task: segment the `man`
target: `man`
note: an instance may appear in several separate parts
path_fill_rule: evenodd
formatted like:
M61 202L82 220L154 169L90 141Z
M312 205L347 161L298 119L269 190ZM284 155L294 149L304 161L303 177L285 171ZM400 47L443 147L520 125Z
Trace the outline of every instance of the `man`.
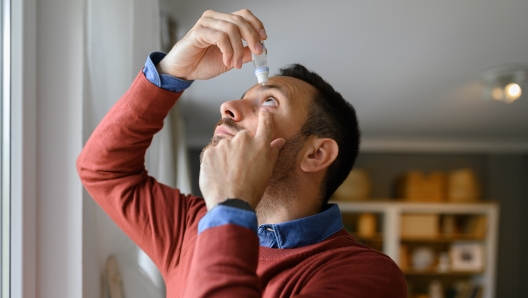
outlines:
M258 54L262 52L260 41L267 38L263 25L248 9L229 14L207 11L181 41L167 54L153 53L129 90L108 113L93 133L79 157L77 166L82 182L92 196L109 215L155 262L165 279L168 297L329 297L407 297L406 285L401 271L388 257L357 243L343 228L338 206L327 204L328 199L350 171L358 151L359 131L354 109L328 84L317 75L298 65L288 66L264 85L255 85L244 94L243 98L226 102L221 107L221 120L217 126L211 144L204 149L201 160L200 185L204 199L181 194L178 190L161 184L147 174L144 167L144 155L154 134L161 129L164 117L181 94L195 79L209 79L250 61L252 52Z

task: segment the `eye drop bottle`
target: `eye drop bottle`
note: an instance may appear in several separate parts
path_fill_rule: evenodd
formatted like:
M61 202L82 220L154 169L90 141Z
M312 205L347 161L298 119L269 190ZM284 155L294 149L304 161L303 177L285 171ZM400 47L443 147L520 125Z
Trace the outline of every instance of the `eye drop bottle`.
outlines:
M267 65L267 50L264 44L265 43L261 41L263 51L260 55L256 55L252 52L252 60L255 67L255 74L257 78L259 84L263 84L264 85L267 81L268 83L269 68Z

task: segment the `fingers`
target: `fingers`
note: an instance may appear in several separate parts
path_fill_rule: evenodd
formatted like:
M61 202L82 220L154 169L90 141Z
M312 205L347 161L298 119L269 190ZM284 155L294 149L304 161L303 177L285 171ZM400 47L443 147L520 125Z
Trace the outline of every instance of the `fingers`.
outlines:
M258 54L262 53L261 41L261 37L258 32L265 29L262 24L248 9L246 13L245 10L241 10L241 11L230 14L221 13L213 11L207 11L204 15L210 18L217 20L222 20L236 25L238 28L242 38L244 39L252 51Z
M267 39L267 35L264 27L262 22L249 10L248 9L244 9L239 11L231 13L234 15L238 15L243 17L255 30L259 35L260 39L263 40Z
M245 48L244 46L244 51L243 64L247 63L252 61L252 55L250 49L246 46Z
M272 116L268 109L266 108L261 108L259 112L258 119L258 124L255 136L255 138L262 138L264 139L266 143L270 143L273 131L273 125Z
M280 151L285 144L286 142L287 141L283 138L279 138L274 140L273 140L270 145L270 155L273 160L273 162L276 162L276 160Z
M231 45L232 53L229 57L230 63L225 66L232 67L241 68L243 63L247 62L247 50L242 43L242 39L246 41L249 50L257 54L262 53L261 39L266 39L267 37L261 21L253 15L248 9L229 14L222 13L209 10L205 12L199 22L200 26L218 31L225 32L229 38ZM228 60L226 56L223 60Z
M270 148L270 157L273 165L275 163L279 153L283 146L285 145L286 141L284 138L278 138L272 141L271 140L273 132L273 125L272 116L268 109L263 108L259 112L259 120L256 133L254 138L263 138L265 143L270 145L269 150Z
M226 60L227 58L230 63L225 65L239 68L243 67L242 66L244 54L244 47L242 42L242 38L239 30L236 24L227 21L210 18L202 18L200 24L205 28L215 31L224 33L227 35L229 43L229 55L227 55L222 51Z
M202 27L197 27L193 32L196 40L200 43L200 47L205 48L209 47L211 45L216 45L222 53L223 62L226 67L235 67L233 61L234 51L229 37L227 33L222 31L215 30L210 28Z

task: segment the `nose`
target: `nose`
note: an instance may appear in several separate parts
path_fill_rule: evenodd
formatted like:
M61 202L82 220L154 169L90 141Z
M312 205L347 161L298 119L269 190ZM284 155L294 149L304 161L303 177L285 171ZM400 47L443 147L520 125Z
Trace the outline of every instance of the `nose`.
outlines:
M237 122L242 120L243 112L244 107L243 106L242 100L231 100L223 103L220 108L221 117L224 118L230 118Z

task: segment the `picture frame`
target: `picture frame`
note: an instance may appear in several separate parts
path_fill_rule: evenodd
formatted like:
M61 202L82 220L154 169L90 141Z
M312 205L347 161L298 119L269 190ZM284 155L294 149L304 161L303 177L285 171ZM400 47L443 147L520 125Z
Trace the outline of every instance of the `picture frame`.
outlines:
M479 243L457 242L450 245L450 271L480 271L484 270L484 257L483 246Z

